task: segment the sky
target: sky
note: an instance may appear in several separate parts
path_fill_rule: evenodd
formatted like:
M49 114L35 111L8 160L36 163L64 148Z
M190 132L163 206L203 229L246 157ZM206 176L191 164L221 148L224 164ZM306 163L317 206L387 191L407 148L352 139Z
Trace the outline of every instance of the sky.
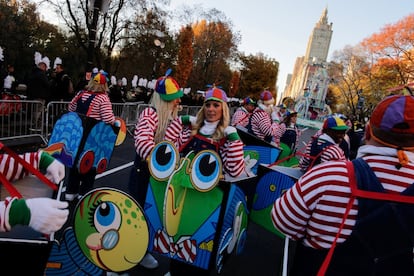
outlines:
M233 24L233 30L241 33L241 44L238 49L248 55L260 53L279 62L280 70L277 85L279 91L284 91L287 74L292 73L296 58L305 55L308 41L312 31L321 16L324 9L328 8L328 22L332 24L333 33L328 58L328 62L334 51L341 50L348 45L355 46L365 38L379 32L386 24L393 24L407 16L414 13L414 2L410 0L291 0L257 0L253 1L243 0L171 0L171 8L177 8L183 4L190 5L200 5L205 11L213 8L222 11Z

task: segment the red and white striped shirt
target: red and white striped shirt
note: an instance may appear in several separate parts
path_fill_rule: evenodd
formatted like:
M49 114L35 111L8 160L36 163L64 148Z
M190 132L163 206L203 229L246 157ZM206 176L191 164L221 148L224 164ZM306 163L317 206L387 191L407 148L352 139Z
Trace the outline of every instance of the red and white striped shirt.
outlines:
M246 127L247 126L249 122L249 117L252 115L243 107L239 107L235 112L232 117L231 121L231 125L235 127L238 126Z
M318 249L325 248L330 248L335 236L339 230L350 196L349 178L345 161L329 161L316 166L302 176L295 185L276 200L271 211L271 216L274 226L280 231L294 240L303 239L303 243L307 246ZM398 170L395 165L399 164L396 149L366 145L359 148L359 154L369 165L386 191L390 193L400 193L408 187L413 184L414 174L414 153L406 152L409 158L409 164ZM358 201L356 198L337 242L342 243L350 236L358 214Z
M69 105L68 110L74 112L76 111L77 107L77 102L80 97L82 101L86 101L91 95L95 94L95 98L91 101L89 110L87 116L95 119L103 121L109 124L113 124L115 120L115 117L112 109L112 105L108 96L106 93L96 93L89 91L84 90L79 92L72 100Z
M321 134L319 137L311 139L306 146L304 156L302 156L299 162L299 166L302 171L306 171L310 169L309 166L312 165L316 156L311 156L311 150L313 139L317 139L317 144L318 146L324 143L329 142L333 144L326 147L321 151L320 157L320 163L323 163L329 161L337 160L341 160L345 161L346 159L345 155L342 149L334 141L329 135L325 134Z
M263 140L267 136L272 136L272 141L279 141L281 137L285 131L285 125L281 125L276 122L272 122L272 120L268 113L258 107L253 112L251 116L251 125L254 135Z
M140 156L142 160L145 160L155 145L154 137L157 129L159 120L158 119L158 115L155 109L151 107L147 107L141 112L138 120L135 127L134 134L134 142L136 153Z
M232 177L237 177L241 175L244 171L245 167L244 162L243 142L239 139L240 140L232 140L226 139L223 145L220 146L219 151L223 164L224 171L228 173ZM181 118L176 118L178 119L173 120L166 130L165 139L174 143L177 148L179 148L191 139L191 129L187 127L182 124Z

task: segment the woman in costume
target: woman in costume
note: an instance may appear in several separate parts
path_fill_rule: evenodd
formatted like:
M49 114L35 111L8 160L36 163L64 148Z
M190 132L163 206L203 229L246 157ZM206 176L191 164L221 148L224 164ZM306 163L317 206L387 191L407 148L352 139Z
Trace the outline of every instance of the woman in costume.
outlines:
M174 118L177 118L183 92L177 82L170 76L171 70L168 70L165 76L158 79L156 83L155 90L150 101L150 106L146 108L141 112L135 128L134 135L136 154L134 167L131 171L129 183L128 185L130 194L135 198L142 207L144 206L150 175L146 159L155 145L163 140L167 127ZM154 268L158 267L158 262L151 254L147 253L139 264L147 268Z

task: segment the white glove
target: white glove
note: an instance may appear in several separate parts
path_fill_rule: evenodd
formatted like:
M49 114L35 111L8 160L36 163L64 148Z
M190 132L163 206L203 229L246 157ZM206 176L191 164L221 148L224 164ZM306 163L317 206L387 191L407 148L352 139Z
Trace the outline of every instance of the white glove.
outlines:
M275 112L274 110L271 114L272 121L279 121L280 120L278 115L277 114L276 110Z
M197 118L194 116L190 116L192 115L188 116L191 117L189 119L192 127L195 127Z
M31 199L27 199L26 204L30 211L31 215L29 226L35 230L42 233L46 234L50 234L59 230L65 223L68 217L69 213L68 206L68 202L60 201L48 198L35 198Z
M64 179L65 175L65 167L62 163L57 160L54 160L46 169L46 173L45 175L48 179L57 184L58 184Z
M226 137L233 133L237 133L237 132L236 128L232 126L229 126L225 128L224 133Z

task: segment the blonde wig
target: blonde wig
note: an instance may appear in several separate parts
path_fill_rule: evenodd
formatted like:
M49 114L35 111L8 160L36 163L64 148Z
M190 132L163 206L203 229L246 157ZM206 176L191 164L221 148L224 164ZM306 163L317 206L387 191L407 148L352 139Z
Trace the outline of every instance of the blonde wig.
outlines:
M156 132L154 138L156 144L164 140L165 132L170 122L174 119L178 117L178 107L173 106L175 105L174 101L163 101L158 92L153 92L150 103L156 110L158 117L158 124Z

